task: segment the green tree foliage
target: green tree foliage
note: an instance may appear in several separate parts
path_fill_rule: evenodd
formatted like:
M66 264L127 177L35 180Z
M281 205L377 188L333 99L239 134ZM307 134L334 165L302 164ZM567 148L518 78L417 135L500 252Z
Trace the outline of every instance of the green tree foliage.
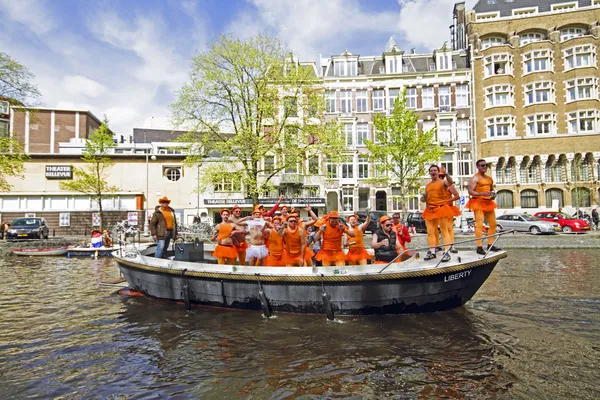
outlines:
M427 132L420 131L417 126L418 114L406 106L406 93L404 92L394 102L394 109L389 117L382 114L375 114L373 121L376 137L375 141L365 140L370 160L375 164L375 177L370 180L374 183L386 185L398 185L399 196L402 200L404 211L407 206L405 199L416 194L421 187L422 179L429 164L437 162L443 154L443 150L434 142L435 136L435 128Z
M179 90L177 101L171 106L175 125L191 131L178 139L188 142L194 149L191 161L195 163L205 162L203 169L203 187L212 186L218 182L234 182L224 185L233 189L238 187L237 182L243 182L245 195L257 201L259 195L272 189L271 178L300 164L313 154L319 154L337 159L345 147L339 125L325 120L325 105L321 83L312 65L305 65L294 61L290 54L278 40L260 35L246 40L223 36L213 42L208 50L193 57L189 81ZM264 163L265 159L275 156L276 163ZM219 159L214 163L205 163L207 159Z
M0 191L9 192L12 186L6 181L8 176L24 178L23 177L25 170L24 162L30 158L27 155L23 153L18 142L6 137L0 137Z
M5 53L0 52L0 97L7 99L12 105L21 105L34 103L38 101L41 95L36 85L32 83L34 76L26 67L15 60Z
M107 181L107 176L108 170L115 164L109 156L111 149L116 146L113 140L113 135L107 126L108 121L105 119L98 129L93 132L86 144L86 148L83 153L82 159L85 164L83 167L74 167L74 179L71 181L60 182L61 189L85 194L89 195L98 206L100 215L100 229L103 229L104 224L102 200L106 193L115 192L120 190L118 187L109 185Z

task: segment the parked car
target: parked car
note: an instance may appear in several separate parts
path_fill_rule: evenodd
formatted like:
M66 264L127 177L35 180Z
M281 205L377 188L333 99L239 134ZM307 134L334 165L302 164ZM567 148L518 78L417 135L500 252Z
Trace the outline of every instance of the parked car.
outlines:
M10 228L6 234L6 240L10 241L28 239L47 239L49 235L49 228L44 218L17 218L10 223Z
M561 230L561 226L557 223L542 220L534 216L527 214L505 214L497 217L497 226L498 230L512 230L525 232L529 232L533 234L540 234L544 233L549 234L554 234Z
M559 212L539 212L533 215L545 221L555 222L559 224L563 232L567 233L574 232L585 232L590 230L590 226L588 222L584 220L572 217L567 214Z
M421 233L427 233L427 231L425 221L422 217L422 213L420 212L412 212L407 214L406 224L409 228L411 227L415 227L416 232Z
M384 211L378 211L370 210L370 222L365 231L371 233L378 229L379 224L379 220L381 216L388 215L388 213ZM359 224L363 224L366 220L366 216L365 211L357 211L356 213L358 216ZM344 223L346 218L350 215L355 214L352 212L342 212L340 214Z

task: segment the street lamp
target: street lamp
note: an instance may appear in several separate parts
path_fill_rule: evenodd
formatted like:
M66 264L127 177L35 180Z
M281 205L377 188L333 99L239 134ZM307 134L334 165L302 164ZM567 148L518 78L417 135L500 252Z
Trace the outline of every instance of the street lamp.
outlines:
M145 205L144 228L144 235L148 236L149 232L148 233L149 226L148 222L149 210L149 158L153 161L157 159L155 155L150 156L150 155L146 150L145 154L146 158L146 184L145 201Z

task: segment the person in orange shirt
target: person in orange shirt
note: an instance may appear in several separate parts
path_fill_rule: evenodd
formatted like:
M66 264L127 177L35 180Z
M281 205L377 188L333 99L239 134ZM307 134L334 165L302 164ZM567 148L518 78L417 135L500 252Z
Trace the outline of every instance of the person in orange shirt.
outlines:
M272 218L273 229L268 229L266 233L267 239L268 237L269 247L268 245L269 254L265 260L264 265L267 266L286 266L286 254L283 236L280 236L278 232L282 227L282 219L279 215Z
M476 252L484 256L486 253L482 246L482 238L484 220L487 220L489 227L488 234L493 236L496 232L496 218L495 209L498 207L494 201L495 197L495 192L493 189L493 182L492 178L486 175L488 165L485 160L481 159L476 162L476 166L478 171L471 179L468 186L468 192L471 197L465 207L473 211L475 219L475 235L477 239L477 247ZM493 251L500 251L501 249L492 245L495 237L488 237L488 250Z
M234 245L236 249L238 261L240 266L246 265L246 252L249 246L246 240L246 234L245 230L237 228L234 239ZM241 215L242 210L237 204L232 207L231 214L229 218L229 222L239 225L249 218L246 217L242 218Z
M452 210L448 204L446 195L447 189L453 182L451 177L446 172L444 168L440 169L436 164L429 167L429 173L431 178L431 182L427 184L424 199L426 204L426 208L421 217L425 220L428 237L428 244L430 248L424 259L429 260L436 258L436 244L438 241L438 228L440 229L446 250L448 250L451 242L448 232L447 222L449 217L452 217ZM448 262L451 258L449 253L445 253L442 258L442 262ZM440 172L445 178L440 178Z
M396 234L399 243L404 251L407 250L406 243L410 243L412 240L407 226L403 224L400 220L400 214L397 212L392 214L393 229Z
M330 266L333 264L337 266L345 266L345 255L342 249L342 237L344 233L351 237L355 237L356 235L354 231L350 232L347 227L339 222L340 215L337 210L333 210L327 215L327 219L323 218L323 222L320 226L315 238L317 240L322 238L322 244L321 249L315 257L317 261L321 261L323 266Z
M235 265L235 263L238 253L234 245L234 237L239 231L234 224L229 221L230 213L229 209L223 209L220 213L222 219L221 223L217 225L215 234L212 238L213 241L218 240L214 251L212 255L217 258L218 264L226 264Z
M358 216L356 213L347 217L346 220L349 226L348 231L351 231L355 233L355 237L351 238L346 235L344 237L345 244L348 248L348 252L345 259L349 265L367 265L368 261L372 259L372 257L367 251L364 244L364 232L370 222L370 210L368 207L365 212L366 216L366 221L362 224L358 225Z
M160 205L156 207L149 224L150 232L153 239L157 244L155 252L155 258L161 258L165 257L171 240L177 239L177 221L174 209L169 206L171 201L165 196L158 201Z
M282 226L278 231L279 236L283 236L286 253L286 266L305 266L306 262L305 258L306 240L305 231L298 226L298 216L292 214L287 217L287 225Z

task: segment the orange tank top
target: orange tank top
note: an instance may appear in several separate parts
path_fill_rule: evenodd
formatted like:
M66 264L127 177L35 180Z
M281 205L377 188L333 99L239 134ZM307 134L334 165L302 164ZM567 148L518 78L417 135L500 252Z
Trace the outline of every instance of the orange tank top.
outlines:
M364 233L357 227L353 230L356 236L352 237L348 236L349 249L351 250L353 249L364 248Z
M479 179L476 185L475 190L477 192L487 192L492 191L492 189L493 181L491 177L479 175ZM473 196L474 198L487 199L491 199L491 197L489 196Z
M446 201L447 197L446 196L447 188L443 185L443 180L439 179L431 182L426 186L426 199L427 205L432 205L436 206L443 205Z
M285 232L284 237L287 248L288 253L291 255L296 255L300 253L301 249L301 245L302 237L300 233L300 228L296 228L293 232L290 228L287 228Z
M219 224L218 233L218 237L219 241L221 241L229 237L231 233L233 230L233 224L229 223L223 223L223 222Z
M342 251L342 241L341 241L343 233L347 232L347 228L345 226L343 230L339 230L338 226L332 227L329 222L327 222L325 231L322 235L322 243L321 250L328 251Z
M282 255L284 250L284 244L283 237L278 235L277 231L275 229L271 229L268 240L269 246L268 245L269 253L278 257Z

